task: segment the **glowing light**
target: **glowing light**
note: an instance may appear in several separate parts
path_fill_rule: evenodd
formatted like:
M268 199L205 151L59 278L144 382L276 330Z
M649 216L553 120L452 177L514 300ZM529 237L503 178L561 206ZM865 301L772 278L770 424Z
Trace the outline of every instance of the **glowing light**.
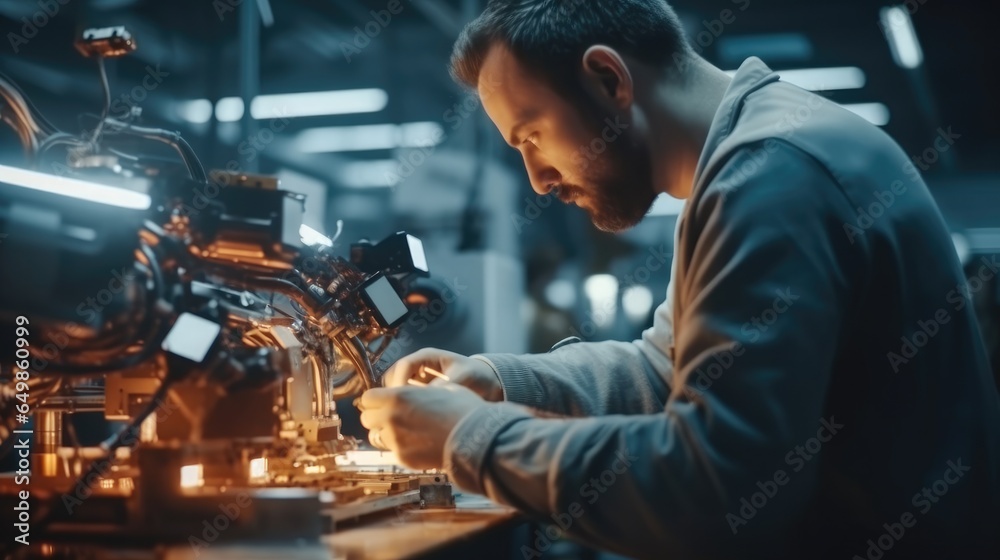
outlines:
M883 30L889 42L891 52L896 63L903 68L914 69L919 67L923 61L923 53L916 34L909 12L903 6L883 7L880 16Z
M8 166L0 165L0 183L5 183L25 188L108 205L131 209L144 210L150 207L151 201L150 197L143 193L66 177L57 176Z
M546 299L550 304L558 309L565 310L571 309L575 305L577 298L577 290L573 283L564 279L555 279L545 289L545 295Z
M267 459L262 457L254 459L249 462L249 478L252 480L259 480L266 479L268 474L268 464Z
M587 278L584 284L584 291L589 301L591 310L591 318L598 327L606 327L612 325L617 314L617 301L619 285L617 278L608 274L598 274Z
M654 300L652 291L648 288L644 286L635 285L625 289L622 296L622 307L624 312L630 321L635 322L639 322L645 320L653 306Z
M203 469L203 464L196 464L181 467L180 472L180 484L182 488L198 488L204 486Z
M333 241L323 234L308 226L303 224L300 227L299 233L303 243L310 246L321 245L329 247L333 247Z
M330 153L381 150L387 150L399 148L428 148L440 144L445 138L444 129L437 122L414 122L397 125L393 124L383 124L352 126L320 127L304 130L296 136L296 148L305 153Z

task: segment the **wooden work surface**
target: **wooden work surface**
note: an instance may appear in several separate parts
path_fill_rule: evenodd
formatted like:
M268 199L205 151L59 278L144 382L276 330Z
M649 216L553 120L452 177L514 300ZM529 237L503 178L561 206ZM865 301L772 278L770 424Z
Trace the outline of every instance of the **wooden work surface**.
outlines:
M407 558L437 558L468 557L462 550L476 550L476 558L489 558L492 553L504 552L497 557L508 558L507 550L497 550L497 544L509 544L508 535L518 526L518 518L514 510L497 505L482 497L469 495L456 496L456 508L420 510L417 506L401 508L373 519L367 519L356 524L338 526L334 534L322 538L336 560L393 560Z

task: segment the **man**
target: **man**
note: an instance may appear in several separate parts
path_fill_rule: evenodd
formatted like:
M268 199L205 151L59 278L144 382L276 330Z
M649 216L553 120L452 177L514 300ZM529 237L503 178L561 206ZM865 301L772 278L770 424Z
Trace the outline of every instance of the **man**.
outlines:
M484 108L510 145L522 154L533 189L579 206L604 230L620 231L638 223L660 192L689 201L677 230L675 263L667 300L640 341L572 344L538 356L486 355L468 358L430 348L400 360L386 376L387 388L368 391L361 399L362 422L408 466L446 468L459 488L486 494L593 546L643 558L972 558L994 558L1000 501L1000 405L950 236L924 183L903 151L882 131L834 104L782 81L757 58L748 59L732 78L691 52L675 14L663 0L618 0L614 2L493 0L457 41L452 63L454 76L480 93ZM446 372L452 382L422 388L406 386L425 364ZM521 549L525 558L541 556L546 544Z

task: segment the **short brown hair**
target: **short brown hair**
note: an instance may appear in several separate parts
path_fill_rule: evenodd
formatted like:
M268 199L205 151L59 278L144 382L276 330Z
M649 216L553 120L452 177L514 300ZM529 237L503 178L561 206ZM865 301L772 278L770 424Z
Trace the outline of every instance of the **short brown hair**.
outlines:
M608 46L623 54L652 65L665 65L675 60L677 55L688 56L693 52L685 36L681 22L666 0L490 0L483 14L466 26L455 44L451 60L451 73L456 81L470 88L476 89L484 60L491 48L498 43L505 44L518 59L537 75L546 79L559 91L573 90L579 74L579 60L590 46L601 44Z

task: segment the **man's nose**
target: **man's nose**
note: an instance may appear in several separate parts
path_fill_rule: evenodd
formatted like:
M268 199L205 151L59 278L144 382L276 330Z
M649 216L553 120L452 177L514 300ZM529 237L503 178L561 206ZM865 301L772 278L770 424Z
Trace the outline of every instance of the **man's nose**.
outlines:
M561 174L542 157L537 154L537 150L531 150L530 148L523 153L525 165L529 176L529 180L534 191L541 196L548 195L552 190L554 185L558 184L561 179Z

